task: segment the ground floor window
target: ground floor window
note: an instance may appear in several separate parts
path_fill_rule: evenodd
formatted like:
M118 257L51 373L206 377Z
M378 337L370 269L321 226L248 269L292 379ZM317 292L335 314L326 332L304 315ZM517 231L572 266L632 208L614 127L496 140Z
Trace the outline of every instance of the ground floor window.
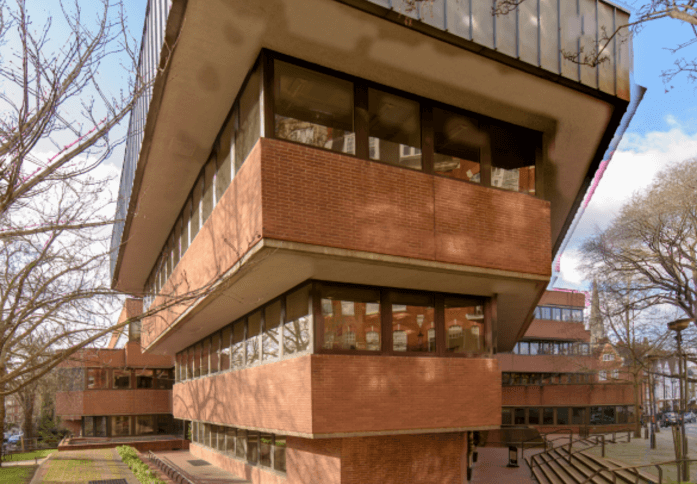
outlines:
M268 433L258 432L218 425L213 425L201 422L193 421L190 426L191 430L190 437L193 442L211 448L229 456L245 460L248 464L286 473L286 437Z
M148 435L176 435L182 432L181 425L181 421L175 421L171 414L159 414L161 415L115 416L85 416L82 420L82 435L86 437L114 437Z
M634 422L634 407L630 405L623 405L619 406L562 407L502 407L502 425L572 425L576 426L585 425L599 425L626 424Z

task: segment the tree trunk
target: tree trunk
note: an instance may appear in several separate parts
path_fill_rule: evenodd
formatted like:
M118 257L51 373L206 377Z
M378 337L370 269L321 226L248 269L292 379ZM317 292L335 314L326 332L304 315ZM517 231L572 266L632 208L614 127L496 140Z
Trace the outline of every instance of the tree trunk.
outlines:
M642 409L641 402L641 381L639 372L633 373L634 379L634 409L635 419L634 438L641 438L641 431L642 427L641 422L641 413Z
M6 414L6 410L5 406L6 398L2 391L4 390L5 384L0 382L0 435L2 438L2 445L0 445L0 468L2 464L4 452L4 432L5 426L4 426ZM4 376L5 372L4 366L0 365L0 377Z
M23 438L26 445L30 443L34 437L33 427L34 419L34 406L35 396L34 392L30 391L29 387L24 392L22 400L23 414L24 418L23 423L23 431L24 435Z

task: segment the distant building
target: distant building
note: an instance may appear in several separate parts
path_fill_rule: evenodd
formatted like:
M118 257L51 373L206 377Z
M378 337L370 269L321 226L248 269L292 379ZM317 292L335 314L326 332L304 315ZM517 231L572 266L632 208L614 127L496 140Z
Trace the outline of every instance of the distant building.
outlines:
M535 318L523 337L511 353L500 353L496 355L502 371L502 424L533 425L546 433L558 427L604 431L626 428L634 421L634 406L633 385L627 381L627 375L622 369L622 359L610 345L601 345L600 351L590 345L591 334L584 327L585 296L581 292L549 291L544 294L535 311Z
M137 324L125 329L129 333L123 348L86 348L59 366L60 389L56 395L56 414L61 418L62 424L76 436L89 437L131 437L164 434L172 434L180 432L172 416L172 387L174 380L174 362L172 356L145 355L141 351ZM119 321L140 314L143 305L140 300L130 299L125 302ZM109 346L115 346L120 339L120 332L113 336Z

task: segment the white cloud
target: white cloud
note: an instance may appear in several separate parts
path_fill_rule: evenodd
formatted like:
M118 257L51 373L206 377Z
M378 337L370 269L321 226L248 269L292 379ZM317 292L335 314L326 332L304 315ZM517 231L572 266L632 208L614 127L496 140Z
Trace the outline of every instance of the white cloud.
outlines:
M664 132L651 132L641 135L630 133L625 134L607 169L569 242L561 260L561 271L555 287L577 286L586 281L578 281L582 275L578 269L580 254L577 250L584 240L598 231L606 228L634 193L640 192L651 184L657 173L675 164L697 156L697 133L688 134L679 125L675 117L668 115L665 121L674 128Z

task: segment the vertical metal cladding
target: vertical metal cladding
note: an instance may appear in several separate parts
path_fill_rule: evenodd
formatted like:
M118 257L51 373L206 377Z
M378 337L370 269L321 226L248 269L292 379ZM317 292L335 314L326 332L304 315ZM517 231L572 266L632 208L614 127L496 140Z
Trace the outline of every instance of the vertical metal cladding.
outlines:
M167 19L171 8L172 0L148 0L138 64L136 83L138 87L147 86L136 100L130 116L127 134L124 162L121 175L114 228L112 233L110 259L110 270L114 273L125 222L130 200L133 182L143 140L145 126L149 105L152 98L153 84L158 71L161 50L163 45Z

